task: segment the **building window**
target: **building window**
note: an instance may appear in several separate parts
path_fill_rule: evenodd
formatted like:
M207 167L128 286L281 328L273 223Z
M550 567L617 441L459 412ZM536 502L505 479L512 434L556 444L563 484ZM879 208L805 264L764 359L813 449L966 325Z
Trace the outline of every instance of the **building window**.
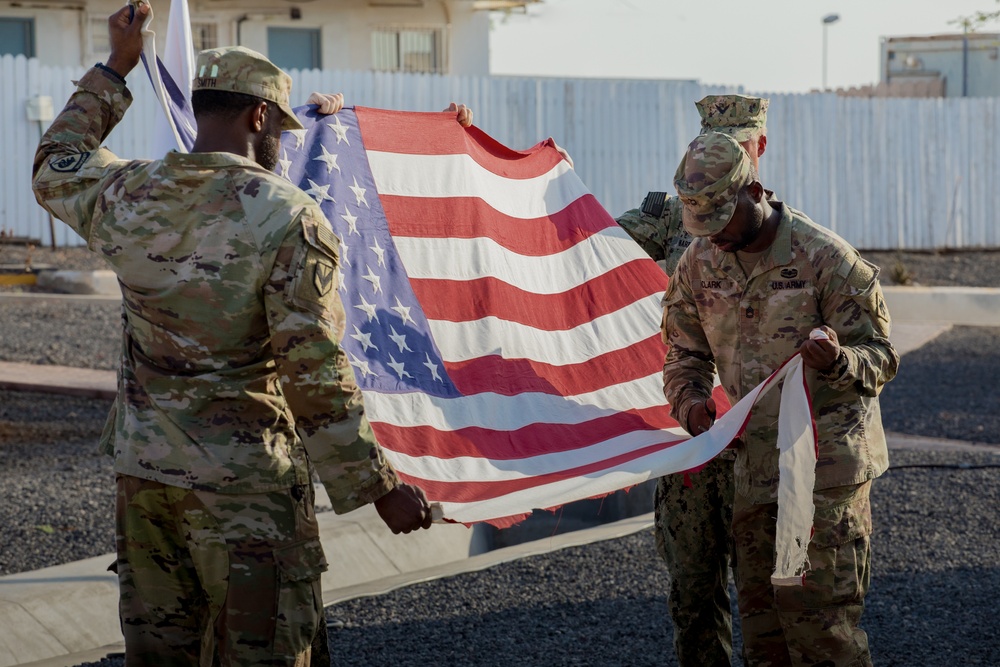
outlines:
M34 20L29 18L6 18L0 17L0 55L22 55L29 58L35 56L34 29Z
M447 62L446 43L443 30L439 28L383 27L372 31L372 55L373 69L380 71L390 71L436 73L447 73Z
M217 24L213 23L197 22L192 22L192 41L194 52L215 48L219 46Z
M108 21L107 16L95 15L88 16L87 23L88 28L87 33L87 42L86 46L87 56L84 61L90 63L94 61L104 61L110 53L110 43Z
M268 58L275 64L284 69L321 69L321 35L319 29L311 29L268 27Z

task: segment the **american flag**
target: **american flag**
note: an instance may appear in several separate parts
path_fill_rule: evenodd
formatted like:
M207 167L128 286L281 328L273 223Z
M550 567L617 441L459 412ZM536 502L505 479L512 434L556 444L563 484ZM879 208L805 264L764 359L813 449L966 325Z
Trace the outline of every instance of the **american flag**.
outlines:
M660 304L667 277L614 222L548 140L523 153L504 147L477 128L461 128L451 113L413 113L354 108L324 117L305 106L295 110L306 129L284 134L277 172L316 199L341 241L340 292L348 318L343 347L351 359L375 433L401 478L422 487L450 521L511 525L535 509L551 509L576 500L604 495L662 475L699 468L741 434L759 397L783 381L778 442L780 471L774 585L801 584L812 527L816 435L802 361L797 353L721 417L709 431L691 439L670 416L663 398L660 370L665 350L659 338ZM190 150L194 134L190 103L145 39L144 61L158 64L148 74L180 148ZM720 386L715 387L717 404L729 406Z
M402 478L421 487L452 521L510 524L536 508L549 508L634 485L655 475L697 467L716 454L711 447L676 447L689 437L668 414L660 374L665 349L658 328L666 276L617 225L548 141L524 152L507 149L476 128L460 128L453 113L412 113L356 108L326 117L304 109L299 115L306 129L283 134L279 172L315 198L342 242L340 291L348 319L343 345L353 365L377 437Z
M189 101L191 81L194 75L191 28L187 0L172 0L170 7L165 41L166 47L164 55L166 62L158 56L155 45L155 35L151 28L154 16L151 5L147 2L148 12L142 28L143 49L141 59L150 82L164 112L156 117L156 132L153 138L154 150L158 156L173 148L184 152L191 151L195 138L195 118Z
M295 110L306 129L283 134L277 171L315 199L341 241L339 288L348 321L342 345L351 360L375 434L402 479L420 486L450 521L510 525L537 508L551 509L576 500L604 495L664 474L695 469L713 457L733 438L717 429L692 440L669 415L659 375L665 351L658 327L667 277L614 222L548 140L523 153L502 146L479 129L458 126L454 113L419 113L350 108L331 116L319 116L311 106ZM151 50L159 80L146 68L183 149L193 145L193 116L189 101ZM729 405L717 386L718 403Z

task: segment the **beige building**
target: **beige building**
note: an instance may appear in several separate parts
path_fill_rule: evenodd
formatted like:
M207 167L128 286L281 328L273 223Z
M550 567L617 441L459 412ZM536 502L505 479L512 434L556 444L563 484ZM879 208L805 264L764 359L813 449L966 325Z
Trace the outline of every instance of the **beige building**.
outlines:
M521 8L537 0L512 1L502 0L188 0L195 50L221 45L238 44L260 51L284 68L397 71L482 75L489 73L489 10ZM45 0L41 2L0 0L0 53L36 57L44 65L85 66L105 59L108 54L107 17L122 5L120 0ZM162 41L170 8L170 0L151 0L156 17L154 29Z

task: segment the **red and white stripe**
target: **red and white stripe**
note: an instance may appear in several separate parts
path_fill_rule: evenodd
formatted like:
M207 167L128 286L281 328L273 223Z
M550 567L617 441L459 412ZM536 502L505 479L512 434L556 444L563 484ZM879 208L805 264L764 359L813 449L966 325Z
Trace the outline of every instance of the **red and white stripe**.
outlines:
M401 477L422 487L449 520L507 525L535 510L609 493L661 475L694 468L711 459L730 442L721 432L692 439L671 419L662 391L661 369L665 349L658 334L666 276L610 217L548 142L522 153L506 149L476 130L460 131L452 118L412 113L414 124L370 110L357 110L368 157L394 243L424 312L448 374L464 396L444 399L418 392L365 394L368 413L378 437Z
M401 477L421 486L449 520L507 525L535 510L609 493L661 475L696 468L716 455L745 428L754 402L788 373L779 426L780 470L776 568L772 580L779 585L800 582L811 529L816 436L798 354L718 420L710 431L690 440L671 418L662 397L659 368L665 351L659 339L660 301L667 279L605 212L549 141L525 152L511 151L476 129L462 130L446 114L407 114L355 109L367 157L393 241L449 377L462 396L446 399L419 392L365 391L367 409L374 430ZM151 76L161 102L168 106L149 32L143 36ZM352 188L360 206L365 190L355 180ZM717 385L718 404L728 403Z

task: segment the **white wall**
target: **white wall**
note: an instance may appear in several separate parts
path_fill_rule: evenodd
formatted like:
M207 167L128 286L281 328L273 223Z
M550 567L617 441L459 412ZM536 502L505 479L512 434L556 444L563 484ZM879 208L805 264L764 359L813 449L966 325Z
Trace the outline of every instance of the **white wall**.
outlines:
M842 98L831 95L772 95L768 116L768 148L761 160L762 179L779 197L862 249L1000 248L1000 187L1000 99L884 99ZM298 102L311 90L344 91L348 104L403 110L441 110L451 101L468 103L475 111L476 124L505 145L522 150L549 136L568 149L584 182L613 216L638 206L648 189L672 191L673 174L685 147L700 127L694 101L719 90L688 82L658 81L619 81L418 75L318 70L292 73ZM8 56L0 59L0 142L6 159L0 162L0 227L48 240L47 218L35 203L30 188L30 169L40 127L25 120L24 103L32 93L52 94L56 109L61 108L80 69L57 70ZM156 112L147 82L138 73L129 77L136 103L109 138L108 146L122 157L151 157L150 131ZM64 225L58 225L61 243L72 240Z
M458 75L484 75L489 73L489 12L473 12L468 9L469 3L453 2L451 12L450 73Z

